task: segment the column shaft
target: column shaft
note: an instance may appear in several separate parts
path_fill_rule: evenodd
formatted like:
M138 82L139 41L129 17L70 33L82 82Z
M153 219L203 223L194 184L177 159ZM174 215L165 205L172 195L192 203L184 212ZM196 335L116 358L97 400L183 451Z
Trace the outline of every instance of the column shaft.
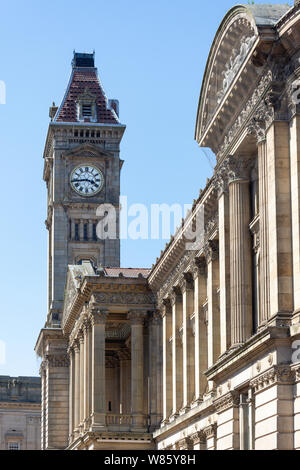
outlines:
M266 142L264 141L258 144L258 164L259 186L259 203L260 225L260 276L259 283L260 293L259 326L260 326L266 323L269 317L270 307L270 297L269 274L269 238L268 215L268 174L267 161Z
M106 402L106 397L105 364L105 323L107 315L107 311L95 311L92 317L92 430L101 430L105 427L106 421L106 413L107 409Z
M171 307L169 305L163 307L163 421L167 422L172 412L172 384L173 386L172 377L172 343L171 345L170 340L172 333L172 316L170 311Z
M250 218L250 208L249 185L248 181L242 179L232 181L229 186L230 200L230 220L231 258L230 262L231 284L231 325L232 329L231 333L233 346L237 346L245 342L252 335L252 285L251 268L252 264L251 247L251 240L249 228Z
M75 380L74 401L74 428L78 428L79 423L80 419L80 358L79 347L77 344L74 346L75 364Z
M182 335L183 341L183 409L187 410L189 409L195 393L195 368L194 345L194 340L190 316L194 313L194 293L192 280L186 281L182 290L183 302L183 331Z
M218 206L219 208L219 252L220 274L220 318L221 340L221 354L223 354L229 349L231 344L230 331L230 240L229 217L229 199L227 191L223 191L219 198Z
M206 265L205 261L202 257L200 264L196 265L194 271L194 308L195 316L194 320L195 324L195 344L194 342L195 350L195 399L198 403L202 401L202 397L205 391L207 384L207 380L203 373L208 368L207 355L207 327L204 316L203 306L205 303L207 296Z
M180 294L174 294L172 298L172 364L173 386L173 415L176 416L179 412L182 407L183 401L183 362L182 341L181 337L182 319L182 298Z
M84 417L84 367L84 356L85 352L84 341L83 333L80 338L80 424L83 425Z
M144 322L145 314L138 311L136 312L130 312L129 316L131 323L131 398L132 420L133 428L143 430L144 426L144 343L143 333L144 331Z

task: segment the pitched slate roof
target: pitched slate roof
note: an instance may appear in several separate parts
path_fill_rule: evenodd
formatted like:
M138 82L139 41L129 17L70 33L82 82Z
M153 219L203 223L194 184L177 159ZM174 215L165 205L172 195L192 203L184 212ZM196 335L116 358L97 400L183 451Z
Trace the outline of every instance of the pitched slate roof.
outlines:
M119 120L117 115L113 109L109 109L107 99L98 75L97 68L89 66L90 67L81 66L79 61L73 60L73 67L69 83L60 107L59 108L54 119L54 122L62 122L71 123L79 122L77 116L76 102L79 96L87 92L95 96L96 98L96 106L97 116L96 123L115 124L119 124ZM89 122L88 118L86 121Z

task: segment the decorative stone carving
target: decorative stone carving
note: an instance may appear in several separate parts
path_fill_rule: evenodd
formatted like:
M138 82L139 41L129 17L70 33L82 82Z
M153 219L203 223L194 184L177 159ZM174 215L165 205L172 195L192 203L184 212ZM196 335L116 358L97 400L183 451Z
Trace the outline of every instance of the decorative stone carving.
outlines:
M196 279L199 275L202 276L206 276L207 272L207 266L206 261L204 257L196 257L193 261L193 262L191 267L194 279Z
M226 171L228 176L228 180L229 184L235 181L242 180L249 180L252 166L254 163L253 159L249 158L245 158L237 156L230 155L222 162L222 171Z
M92 306L90 310L90 317L91 323L93 326L99 324L105 324L107 319L108 313L109 313L108 310L102 309L98 307Z
M255 35L249 37L245 36L241 39L240 44L240 50L238 51L235 49L233 50L228 62L226 63L225 68L222 74L223 76L223 81L221 90L217 94L217 103L219 104L233 81L252 46L255 41L256 37Z
M223 412L230 408L239 406L240 400L239 393L236 391L231 391L224 396L214 401L214 404L216 411L218 414Z
M218 259L219 249L219 244L218 240L208 240L204 248L204 253L207 263L208 263L214 260Z
M206 440L210 438L214 438L216 437L217 429L217 424L215 423L207 427L202 431L203 435L204 436Z
M266 131L270 124L274 118L274 111L271 105L264 101L258 108L254 116L251 120L249 126L248 124L247 130L248 134L255 135L258 143L264 141L266 137Z
M145 319L147 317L147 313L146 311L138 310L133 310L128 313L128 318L130 321L131 325L144 325Z
M44 367L53 367L58 368L65 367L69 367L69 358L68 354L62 354L47 354L43 357L45 357L44 361Z
M180 288L182 293L186 292L188 290L192 290L193 288L193 278L191 273L187 272L186 273L185 272L180 280Z
M182 296L181 291L179 286L174 286L172 290L172 292L170 296L170 301L172 306L173 306L177 303L181 303L182 301Z
M201 444L205 444L206 442L206 436L204 432L205 431L198 431L196 432L190 436L191 442L192 440L193 447L196 445Z
M277 383L282 384L291 384L295 383L296 375L296 371L292 370L290 366L275 366L270 369L254 379L250 382L250 386L254 389L255 393L259 392Z
M241 132L243 128L246 124L257 103L260 103L263 95L270 84L272 80L272 72L268 71L261 79L258 85L255 89L252 96L250 98L227 134L221 147L217 155L217 159L220 160L228 150L232 142L235 138L237 134Z

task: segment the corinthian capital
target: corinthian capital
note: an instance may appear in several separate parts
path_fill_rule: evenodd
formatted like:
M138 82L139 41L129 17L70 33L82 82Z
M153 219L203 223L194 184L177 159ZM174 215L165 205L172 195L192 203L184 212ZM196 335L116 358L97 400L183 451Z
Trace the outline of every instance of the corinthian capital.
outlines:
M131 325L143 325L147 316L147 311L141 310L133 310L128 313L128 318L130 321Z
M246 158L238 156L233 155L229 155L224 161L222 165L227 172L229 184L235 181L243 180L248 181L250 177L251 168L253 163L252 158Z
M209 240L206 244L204 248L204 253L207 263L208 263L217 259L218 258L219 248L219 244L218 240Z
M266 138L266 131L268 127L272 121L274 117L274 110L272 106L265 100L259 107L250 122L247 128L248 134L253 135L257 138L257 144L263 142Z
M93 305L90 311L90 319L92 326L99 324L105 324L109 311L104 309L99 308L94 306Z

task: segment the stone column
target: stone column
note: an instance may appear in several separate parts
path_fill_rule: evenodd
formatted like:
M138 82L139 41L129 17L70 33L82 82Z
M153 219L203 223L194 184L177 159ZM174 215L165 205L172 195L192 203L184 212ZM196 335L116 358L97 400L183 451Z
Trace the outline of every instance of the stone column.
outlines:
M188 411L195 395L195 372L194 339L191 321L191 317L194 312L194 288L192 275L189 273L185 273L183 278L180 283L181 293L182 291L183 319L182 331L183 357L183 411Z
M172 397L173 399L172 388L173 384L172 377L172 343L170 343L170 339L172 334L172 310L170 302L167 298L163 303L162 311L163 327L163 424L168 423L172 412Z
M74 388L75 372L74 353L73 348L69 348L68 352L70 364L69 369L69 443L71 443L73 435L74 425Z
M89 241L93 240L93 220L89 220L88 223L88 237Z
M294 296L294 311L297 317L294 321L299 323L300 311L300 120L299 115L296 114L290 122L290 147L291 181L291 196L292 218L292 230L293 252L293 274Z
M207 327L208 345L208 367L211 367L216 361L220 355L220 322L219 299L219 270L218 247L218 242L215 240L210 240L206 245L204 250L207 264L207 283L208 319Z
M149 403L150 425L150 432L153 432L158 426L162 419L162 410L161 403L162 391L159 386L159 382L162 372L162 356L160 348L161 315L156 311L152 313L149 323L149 348L148 348L150 356L150 392Z
M229 187L230 209L230 249L231 257L230 262L231 284L231 329L232 347L236 347L244 343L252 335L252 246L249 226L250 220L250 200L249 181L248 177L249 171L249 160L242 159L241 157L230 156L228 160L229 170Z
M130 351L126 349L122 349L121 351L118 351L118 355L120 362L120 414L131 414L131 374Z
M74 430L75 428L77 432L80 420L80 355L79 342L76 341L74 344L75 366L75 374L74 401Z
M91 339L90 334L90 324L88 320L84 326L84 415L83 417L85 425L85 429L87 430L89 426L90 406L90 373L91 375L90 366L90 360L89 356L90 352L90 343Z
M173 384L172 388L173 392L173 403L172 414L174 418L178 415L183 403L183 362L182 339L182 296L179 288L175 287L171 296L172 314L172 368Z
M260 301L259 326L262 326L266 324L270 315L270 296L269 273L269 234L268 211L268 168L266 144L265 140L258 142L258 171L259 193L259 203L260 225L260 277L259 281L260 285Z
M218 206L219 228L219 258L220 280L220 319L221 341L220 353L223 354L231 347L230 310L230 229L229 206L228 181L228 176L226 170L221 167L216 177L216 185L218 192Z
M205 304L207 296L207 271L205 258L196 258L193 267L194 287L194 311L195 315L194 319L195 327L195 338L194 343L195 349L194 353L195 359L195 401L197 405L202 402L202 398L207 385L207 380L203 373L208 368L207 355L207 327L204 315L203 305Z
M79 336L80 352L80 426L81 430L83 429L84 413L84 378L85 374L84 367L84 357L85 353L84 336L83 332L81 331Z
M80 241L84 240L84 221L82 220L80 220L79 227L79 237Z
M270 274L270 316L269 323L273 326L278 326L290 321L294 309L293 302L293 263L291 221L291 190L289 140L290 142L289 122L277 121L270 126L267 132L266 136L268 171L268 207L269 229L269 252Z
M132 426L134 430L142 432L145 431L144 414L144 353L143 335L144 323L146 316L146 312L137 310L138 311L131 311L128 315L131 325L131 398L132 420Z
M97 308L93 308L91 312L92 334L92 404L91 417L92 421L91 430L96 432L105 430L106 422L106 413L107 409L105 387L106 387L105 376L105 327L108 311Z

